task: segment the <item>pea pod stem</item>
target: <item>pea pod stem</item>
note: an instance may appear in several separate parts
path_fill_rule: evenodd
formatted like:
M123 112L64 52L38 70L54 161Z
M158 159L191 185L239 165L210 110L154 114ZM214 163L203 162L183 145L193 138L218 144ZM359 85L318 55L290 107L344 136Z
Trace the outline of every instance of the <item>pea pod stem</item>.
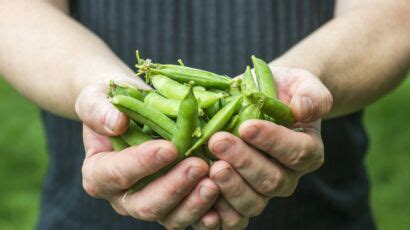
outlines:
M256 77L258 83L259 91L269 97L277 99L276 88L276 84L274 80L273 75L269 67L266 62L261 59L257 58L254 54L251 58L253 63Z
M119 95L130 96L139 100L144 100L145 94L146 96L147 91L144 91L135 87L130 84L123 82L116 82L112 80L111 80L109 84L109 95L112 97L116 95Z
M215 133L223 129L224 127L229 121L233 115L237 106L241 101L243 97L237 97L236 99L230 102L211 118L208 122L203 128L201 137L197 140L195 142L191 148L187 151L185 155L187 156L191 155L193 151L200 147L203 144L208 141L211 136Z
M172 139L173 133L175 133L176 127L175 122L162 113L156 109L151 107L136 99L122 95L118 95L113 97L111 101L119 110L128 116L135 121L139 123L144 124L148 126L165 139L170 140Z

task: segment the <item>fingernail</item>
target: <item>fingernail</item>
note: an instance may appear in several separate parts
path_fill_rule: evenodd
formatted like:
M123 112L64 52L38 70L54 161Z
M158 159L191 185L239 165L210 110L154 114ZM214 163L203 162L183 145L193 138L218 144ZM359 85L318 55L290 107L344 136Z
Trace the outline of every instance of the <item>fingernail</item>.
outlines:
M250 139L248 140L253 139L257 137L259 132L259 128L255 127L257 126L252 125L248 127L247 127L245 132L244 133L244 138L248 139Z
M201 186L199 192L200 196L205 200L210 200L214 198L217 193L217 191L216 190L205 186Z
M309 120L311 118L313 111L313 103L310 97L303 96L301 102L302 103L301 108L301 112L302 110L304 115L305 113L305 119L303 120Z
M114 109L110 109L110 110L106 116L105 122L105 126L108 130L113 131L115 130L116 126L120 116L120 112L119 111Z
M223 183L229 180L231 174L231 170L228 168L224 168L226 169L223 169L219 171L215 174L215 178L219 183Z
M170 162L174 160L175 156L176 155L169 150L164 148L159 148L156 153L156 157L159 161L164 162Z
M196 181L200 179L204 175L204 171L201 168L192 166L192 167L189 168L188 173L188 177L191 179Z
M227 151L230 147L231 143L229 141L225 140L220 140L216 142L213 146L213 151L216 153L223 153Z

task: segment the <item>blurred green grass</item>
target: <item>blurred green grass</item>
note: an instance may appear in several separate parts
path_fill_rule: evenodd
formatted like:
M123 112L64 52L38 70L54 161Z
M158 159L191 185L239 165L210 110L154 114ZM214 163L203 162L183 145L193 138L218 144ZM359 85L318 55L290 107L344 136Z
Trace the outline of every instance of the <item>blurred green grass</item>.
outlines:
M46 152L43 128L40 122L39 112L37 108L13 90L0 76L0 125L2 133L0 137L0 229L33 229L36 224L39 211L39 201L43 177L48 163ZM365 121L371 140L371 144L367 159L367 163L373 187L371 196L371 200L376 220L380 229L406 229L410 224L410 184L408 180L410 173L408 166L410 162L410 122L406 122L410 114L410 80L408 75L406 81L396 90L366 110Z

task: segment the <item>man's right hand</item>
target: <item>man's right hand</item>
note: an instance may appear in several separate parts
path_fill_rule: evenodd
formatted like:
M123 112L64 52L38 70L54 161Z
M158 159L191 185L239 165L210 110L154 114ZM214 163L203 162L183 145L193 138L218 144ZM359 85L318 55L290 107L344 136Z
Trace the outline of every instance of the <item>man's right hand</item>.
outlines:
M220 221L218 214L211 208L220 193L218 187L213 181L206 177L209 169L207 164L199 158L192 157L182 161L166 174L152 182L141 190L132 194L125 195L129 187L146 176L154 173L174 161L177 157L177 150L173 144L164 140L153 140L140 145L127 148L120 152L114 152L107 136L119 135L127 129L128 123L128 118L117 110L108 100L106 94L107 84L96 84L85 88L79 96L76 102L76 111L79 117L83 122L83 137L86 155L82 166L83 184L84 190L93 197L106 199L120 215L129 215L137 219L149 221L157 221L168 228L184 228L198 221L204 224L199 228L208 229L218 228Z

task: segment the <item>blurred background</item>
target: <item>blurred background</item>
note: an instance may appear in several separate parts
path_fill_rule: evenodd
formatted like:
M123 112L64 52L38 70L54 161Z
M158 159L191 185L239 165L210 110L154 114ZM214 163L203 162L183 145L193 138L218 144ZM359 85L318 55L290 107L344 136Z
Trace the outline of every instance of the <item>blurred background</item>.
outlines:
M40 120L38 108L14 91L0 76L0 174L0 229L33 229L36 225L39 208L39 202L43 178L48 163L43 128ZM377 223L380 229L407 229L410 225L410 134L410 73L402 85L383 99L372 105L365 112L365 122L371 142L366 162L368 166L372 184L371 203Z

